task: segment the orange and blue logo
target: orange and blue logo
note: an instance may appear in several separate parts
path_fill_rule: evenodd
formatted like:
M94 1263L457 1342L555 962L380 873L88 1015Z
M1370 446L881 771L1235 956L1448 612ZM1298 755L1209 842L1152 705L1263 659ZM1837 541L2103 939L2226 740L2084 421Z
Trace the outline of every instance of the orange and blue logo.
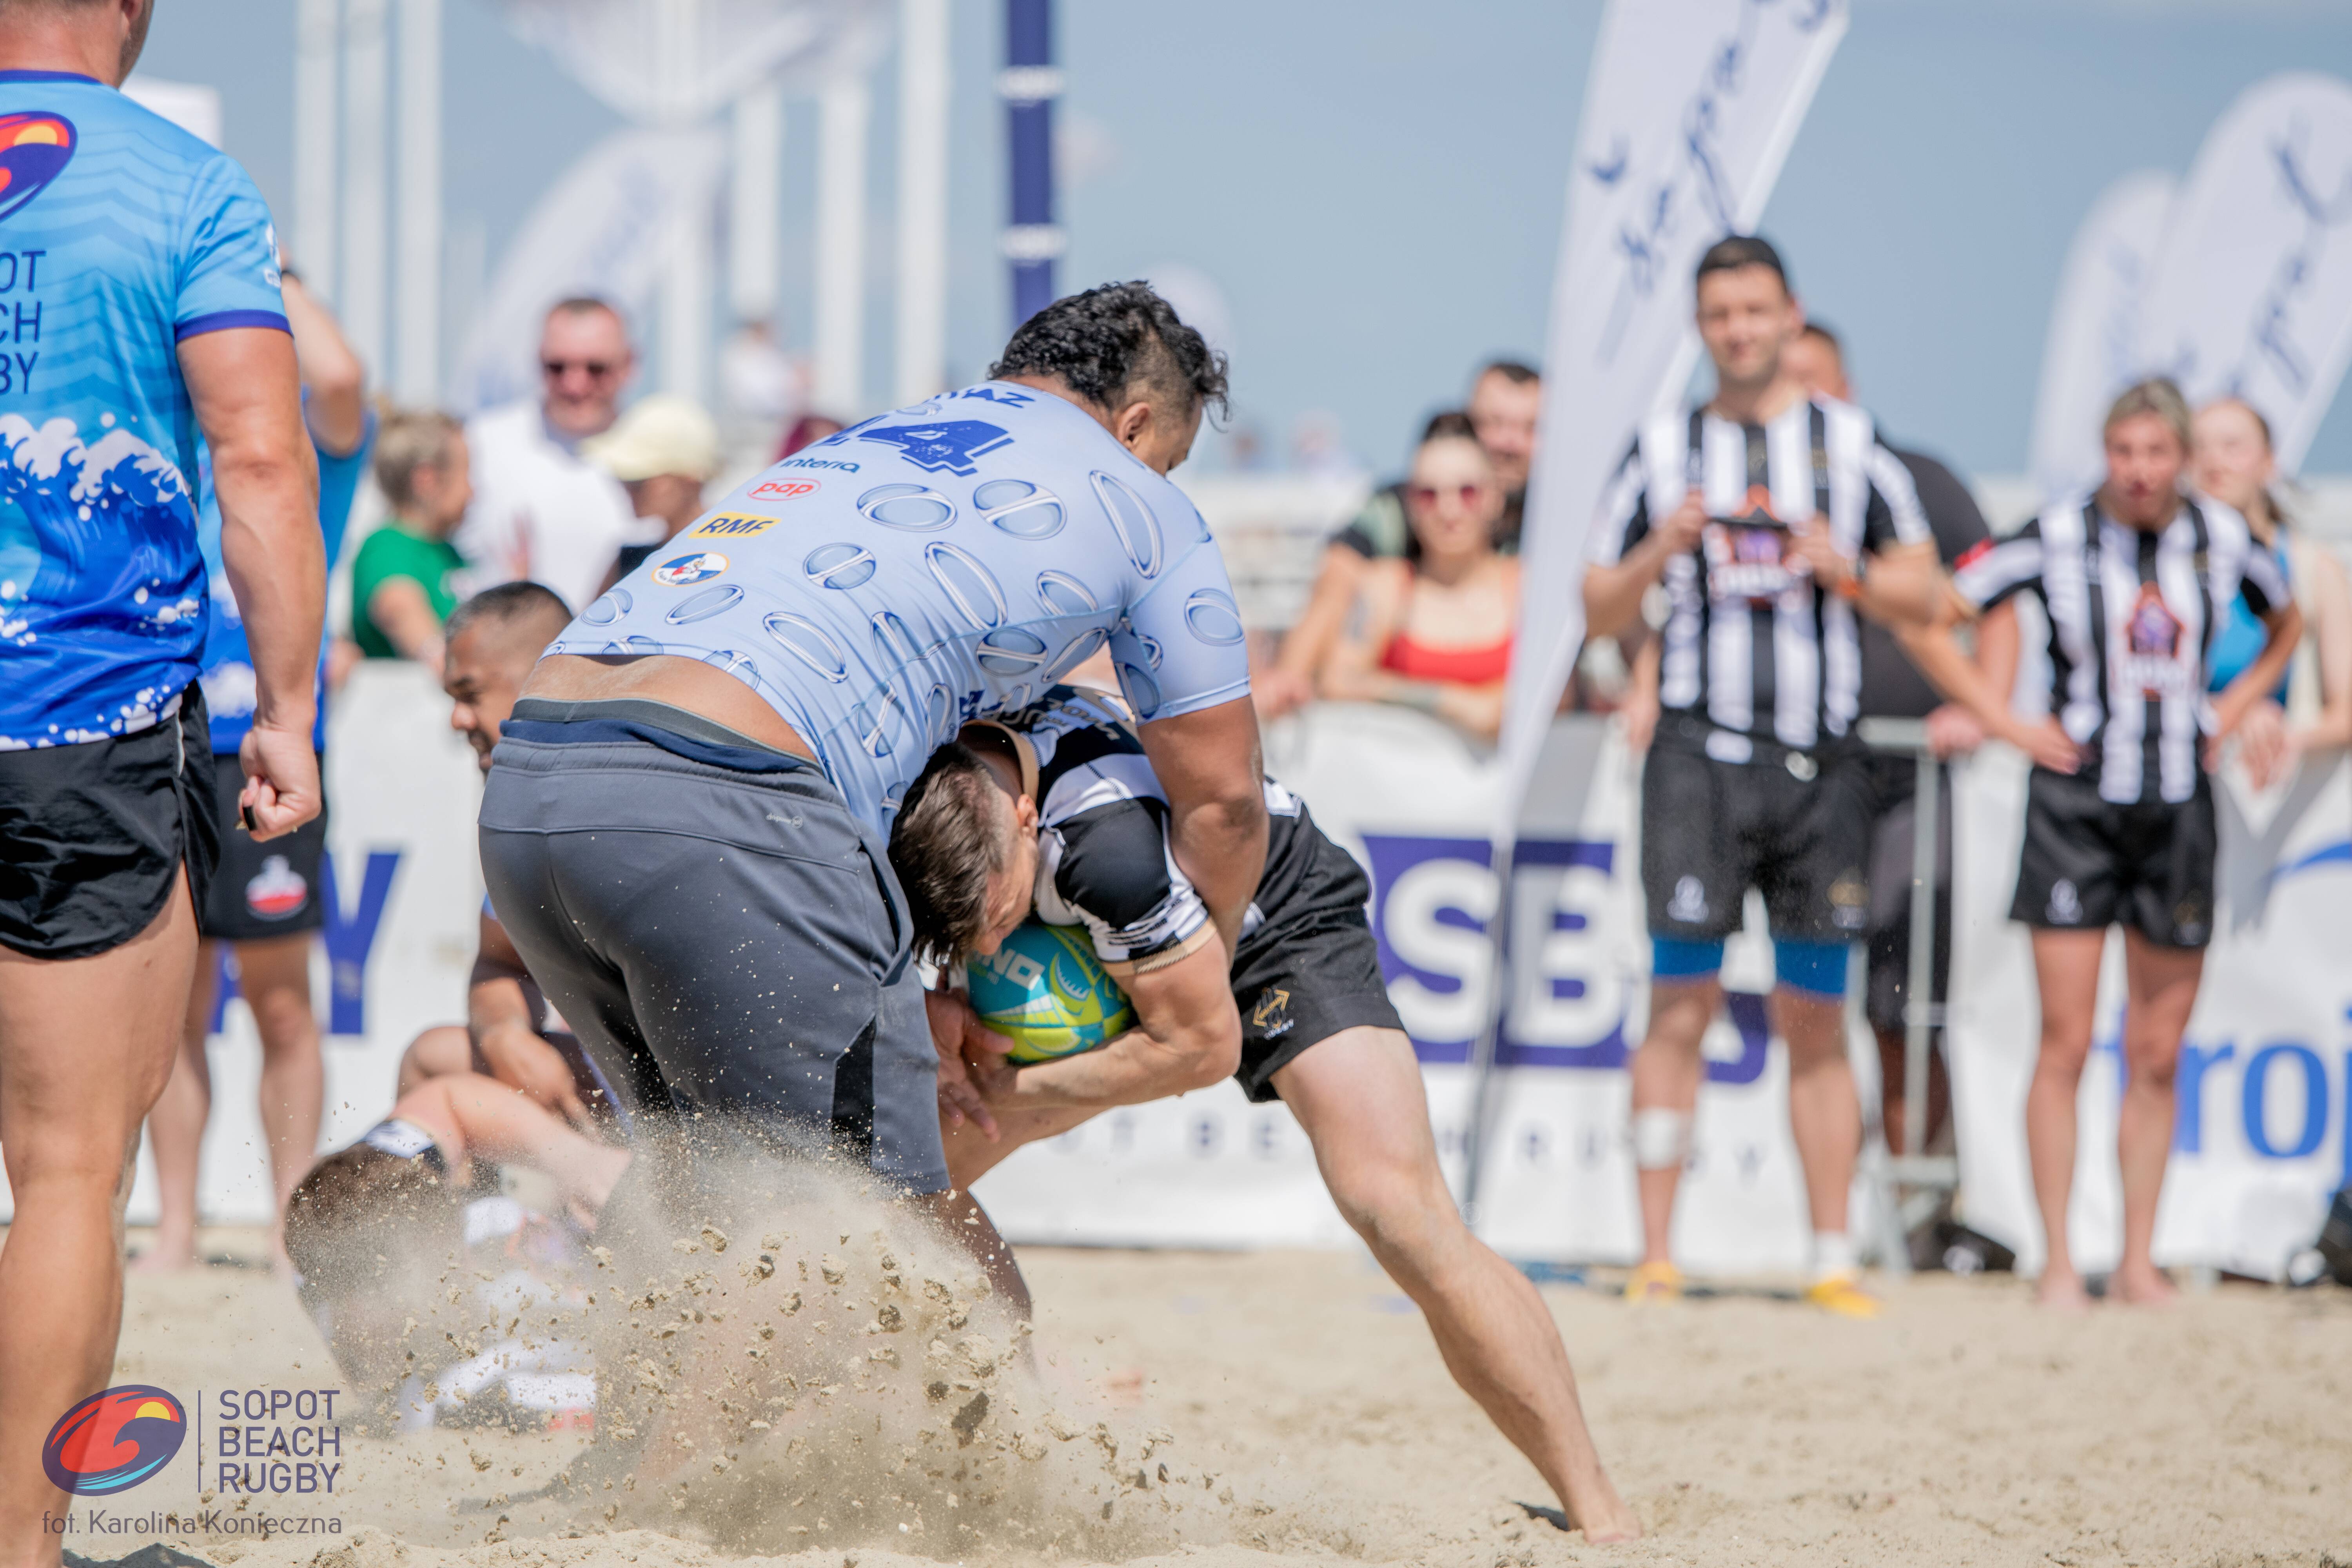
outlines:
M187 1418L181 1402L166 1390L150 1385L122 1385L100 1392L73 1405L54 1426L42 1448L43 1467L51 1483L68 1493L89 1496L112 1495L131 1489L161 1471L179 1451L187 1433Z
M0 115L0 220L5 220L46 189L65 168L76 149L78 135L71 122L55 114L33 112Z

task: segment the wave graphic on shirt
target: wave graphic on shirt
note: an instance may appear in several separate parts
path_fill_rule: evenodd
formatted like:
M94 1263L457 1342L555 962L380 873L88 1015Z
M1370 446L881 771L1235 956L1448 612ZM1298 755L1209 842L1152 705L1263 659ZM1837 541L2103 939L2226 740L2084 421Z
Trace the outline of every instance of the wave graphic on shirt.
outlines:
M203 638L204 587L189 488L178 467L142 438L115 427L87 442L74 420L57 416L37 426L19 414L0 414L0 648L26 659L27 677L53 679L52 690L80 689L103 700L77 712L70 697L50 708L71 721L60 733L0 738L0 747L100 738L151 725L173 690L113 691L109 670L194 659ZM0 730L26 728L37 715L0 697Z

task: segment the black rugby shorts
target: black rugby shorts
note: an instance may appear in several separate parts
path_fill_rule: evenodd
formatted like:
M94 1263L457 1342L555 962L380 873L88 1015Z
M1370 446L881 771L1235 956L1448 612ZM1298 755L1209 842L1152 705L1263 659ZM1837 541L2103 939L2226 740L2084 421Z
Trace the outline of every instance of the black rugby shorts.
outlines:
M294 832L267 840L257 840L242 828L239 801L245 780L239 759L234 755L214 756L215 829L221 847L219 863L207 897L198 905L198 929L205 938L238 942L261 940L320 931L325 923L321 868L326 848L327 810Z
M1662 735L1646 758L1642 784L1642 870L1651 934L1696 942L1725 939L1743 927L1745 890L1753 886L1762 893L1773 935L1808 942L1851 942L1864 934L1871 900L1865 871L1870 842L1870 790L1861 759L1830 752L1791 753L1797 768L1780 762L1727 763Z
M2111 923L2124 923L2159 945L2194 951L2210 943L2215 900L2216 815L2209 781L2200 772L2192 798L2174 805L2157 800L2124 805L2101 799L2095 776L2061 774L2036 767L2030 775L2021 868L2010 918L2042 930L2103 930Z
M1240 940L1231 982L1242 1021L1242 1059L1236 1079L1255 1103L1277 1100L1273 1075L1309 1047L1348 1028L1366 1026L1401 1030L1404 1027L1387 994L1366 911L1370 891L1369 880L1356 860L1307 819L1300 820L1291 849L1303 862L1296 876L1278 878L1284 890L1272 908L1260 908L1265 921Z

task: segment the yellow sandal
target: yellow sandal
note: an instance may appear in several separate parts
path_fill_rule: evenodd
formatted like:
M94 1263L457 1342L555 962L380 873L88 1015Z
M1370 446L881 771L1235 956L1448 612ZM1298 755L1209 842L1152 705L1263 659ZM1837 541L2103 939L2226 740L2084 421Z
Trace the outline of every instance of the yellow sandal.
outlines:
M1679 1269L1669 1261L1644 1262L1636 1267L1627 1279L1623 1292L1626 1300L1638 1304L1666 1303L1679 1300L1683 1296L1684 1279Z

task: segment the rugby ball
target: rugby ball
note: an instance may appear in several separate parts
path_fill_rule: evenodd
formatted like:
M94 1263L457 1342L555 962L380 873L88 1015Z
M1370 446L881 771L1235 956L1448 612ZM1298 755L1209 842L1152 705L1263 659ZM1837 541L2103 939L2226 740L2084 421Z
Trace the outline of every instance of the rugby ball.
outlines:
M1015 930L992 954L968 960L971 1003L984 1025L1014 1041L1010 1059L1022 1065L1045 1062L1096 1049L1134 1026L1134 1016L1126 995L1095 957L1084 928L1048 925L1032 919Z

